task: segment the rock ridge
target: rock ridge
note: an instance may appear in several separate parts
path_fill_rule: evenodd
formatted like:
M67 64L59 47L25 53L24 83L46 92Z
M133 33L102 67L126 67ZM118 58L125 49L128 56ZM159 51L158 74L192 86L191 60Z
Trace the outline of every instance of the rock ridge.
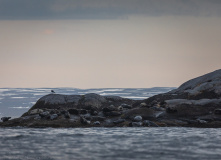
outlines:
M31 127L169 127L173 126L180 127L221 127L221 70L218 70L193 79L186 82L176 89L166 93L161 94L142 100L135 100L114 96L102 96L97 94L91 93L83 95L71 95L51 94L41 97L31 109L20 117L15 119L10 119L10 117L2 117L3 122L0 122L0 127L12 127L16 126Z

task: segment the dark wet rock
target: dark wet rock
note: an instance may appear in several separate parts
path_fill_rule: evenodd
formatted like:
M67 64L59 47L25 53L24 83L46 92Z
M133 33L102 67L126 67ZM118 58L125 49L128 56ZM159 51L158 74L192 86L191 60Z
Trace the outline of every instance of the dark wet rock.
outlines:
M126 119L130 119L133 120L135 116L139 115L142 116L143 119L151 119L155 118L155 113L152 109L146 108L133 108L135 109L131 109L126 112L122 115L122 118Z
M67 110L64 114L64 116L66 119L70 119L70 117L71 117L69 112Z
M87 114L83 116L86 120L91 120L92 118L90 114Z
M93 116L90 118L94 121L104 121L106 118L107 117L97 116Z
M68 111L70 114L77 115L79 114L79 110L75 109L68 109Z
M92 124L96 125L100 125L101 123L98 121L96 121Z
M48 95L47 95L39 99L36 103L30 110L36 109L39 108L39 109L46 108L51 109L49 108L55 109L59 109L61 105L66 106L66 107L76 105L74 106L78 105L79 102L82 97L83 96L77 95L66 95L54 94L50 94Z
M92 115L97 115L99 110L101 110L94 107L90 107L86 110L88 110L88 114L89 113Z
M64 110L60 110L62 111L59 113L64 114L68 111Z
M50 110L49 113L52 114L56 114L57 113L56 110Z
M165 108L160 107L156 106L154 106L152 107L149 108L156 111L165 111Z
M8 120L12 118L10 117L3 117L0 119L4 122L8 121Z
M166 110L167 113L177 113L177 109L172 107L167 107Z
M41 118L50 119L50 113L47 111L40 113L39 115Z
M85 109L81 109L77 111L79 111L79 114L87 114L89 112Z
M132 107L133 106L123 103L125 104L121 104L122 107L127 109L131 109Z
M118 111L112 111L110 112L105 112L104 115L107 116L120 116L122 113Z
M115 124L119 124L125 122L125 119L119 119L112 122Z
M32 110L28 113L31 115L39 114L43 112L43 110L41 109L37 109L39 108Z
M90 114L94 116L98 115L98 112L93 110L92 109L90 113L92 113Z
M41 119L41 115L40 117L39 115L35 117L34 120L40 120Z
M90 124L90 121L89 121L83 117L81 115L80 120L80 122L85 125Z
M141 122L142 120L142 116L135 116L133 120L135 122Z
M105 97L99 95L97 94L92 93L84 95L83 101L82 99L81 102L84 106L90 106L90 107L92 106L98 108L99 108L103 105L101 104L106 102L106 101Z
M123 101L124 99L124 98L117 96L103 96L110 102L119 101Z
M58 115L56 114L52 114L51 116L50 114L50 119L53 120L58 118Z
M214 112L214 114L219 115L221 115L221 109L215 109Z
M154 106L158 104L158 101L156 100L154 100L148 104L149 107Z
M133 122L129 124L131 127L140 127L144 124L141 122Z
M148 120L144 120L143 123L144 126L153 127L160 127L155 123L153 122Z
M111 106L105 107L101 110L104 112L106 112L117 111L119 109L117 108L113 105L109 105Z
M198 123L205 124L208 122L206 121L201 119L197 119Z
M208 115L202 116L197 117L197 119L206 120L204 121L210 122L216 120L218 120L219 119L219 116L212 114ZM217 119L217 118L218 118L218 119Z
M123 111L124 108L121 106L119 106L118 109L118 111Z
M159 104L160 107L166 107L167 103L165 101L161 101Z

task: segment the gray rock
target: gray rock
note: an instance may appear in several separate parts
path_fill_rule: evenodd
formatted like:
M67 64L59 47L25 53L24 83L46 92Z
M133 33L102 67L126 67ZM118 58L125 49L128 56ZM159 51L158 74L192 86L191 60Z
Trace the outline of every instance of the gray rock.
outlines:
M146 107L147 105L147 104L143 102L144 103L140 103L140 107Z
M185 93L189 96L187 97L191 97L195 99L210 98L216 98L220 97L221 93L221 69L215 71L204 75L193 79L188 81L184 83L178 88L169 92L171 94L180 94L178 95Z
M92 116L92 120L95 121L103 121L107 118L100 116Z
M119 110L113 105L109 105L111 106L105 107L101 110L104 112L109 112Z
M119 106L118 109L119 111L123 111L123 107L121 106Z
M106 117L107 116L118 116L122 114L121 112L116 111L112 111L110 112L106 112L104 113Z
M8 121L8 120L12 118L10 117L3 117L0 119L4 122Z
M85 125L90 124L90 121L89 121L83 117L80 117L80 122Z
M177 109L174 107L167 107L166 112L169 113L177 113Z
M144 126L153 127L160 127L155 123L153 122L148 120L144 120L143 123Z
M68 111L70 114L77 115L79 114L79 111L76 109L68 109Z
M46 119L50 118L50 113L47 111L41 113L38 115L42 117L40 118L46 118Z
M123 103L125 104L121 104L122 107L127 109L131 109L132 107L133 106Z
M39 115L34 118L36 120L40 120L41 119L41 115L40 117Z
M47 95L39 99L39 101L37 103L41 102L45 104L54 105L62 104L71 103L78 104L79 100L83 97L79 95L66 95L54 94L50 94L48 95Z
M36 109L32 110L28 113L31 115L39 114L43 112L43 110L41 109Z
M58 115L56 114L52 114L51 116L50 114L50 119L53 120L58 118Z
M87 114L88 113L86 109L80 109L79 112L79 114Z
M100 122L98 121L96 121L92 124L96 125L100 125Z
M143 123L141 122L132 122L131 125L133 127L141 127Z
M91 120L92 118L90 114L86 114L85 116L84 114L84 118L87 120Z
M207 121L199 119L197 119L198 123L202 124L206 124L207 122Z
M64 117L68 119L70 119L70 114L67 110L64 114Z
M154 106L152 107L149 108L156 111L165 111L165 108L160 107L156 106Z
M91 114L95 116L96 115L98 115L98 112L96 111L91 111Z
M115 124L119 124L125 122L125 119L119 119L115 121L112 122Z
M86 106L90 106L94 107L99 108L103 105L101 104L106 102L106 99L102 96L101 96L97 94L91 93L89 94L84 95L84 99L82 103Z
M214 109L214 114L219 115L221 115L221 109L216 109L215 111Z
M134 119L135 122L141 122L142 120L142 116L135 116Z

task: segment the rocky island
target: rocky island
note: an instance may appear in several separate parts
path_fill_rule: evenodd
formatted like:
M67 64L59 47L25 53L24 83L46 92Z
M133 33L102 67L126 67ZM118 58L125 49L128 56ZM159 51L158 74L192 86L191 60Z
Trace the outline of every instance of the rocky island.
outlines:
M94 93L82 95L69 95L51 94L44 96L37 101L36 104L20 117L10 120L10 117L2 117L2 122L0 122L0 127L14 127L18 126L27 127L104 127L180 127L212 127L217 128L221 127L221 69L193 79L186 82L176 89L166 93L161 94L142 100L133 100L115 96L102 96Z

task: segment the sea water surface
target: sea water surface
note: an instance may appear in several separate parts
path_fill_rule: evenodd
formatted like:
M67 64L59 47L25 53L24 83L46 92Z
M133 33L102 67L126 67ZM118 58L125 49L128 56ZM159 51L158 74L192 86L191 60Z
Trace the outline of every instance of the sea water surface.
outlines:
M221 129L210 129L188 128L147 128L83 128L61 129L54 129L50 128L42 129L14 128L5 128L0 129L0 159L3 160L78 160L123 160L129 159L138 160L150 159L163 160L219 160L221 157Z

